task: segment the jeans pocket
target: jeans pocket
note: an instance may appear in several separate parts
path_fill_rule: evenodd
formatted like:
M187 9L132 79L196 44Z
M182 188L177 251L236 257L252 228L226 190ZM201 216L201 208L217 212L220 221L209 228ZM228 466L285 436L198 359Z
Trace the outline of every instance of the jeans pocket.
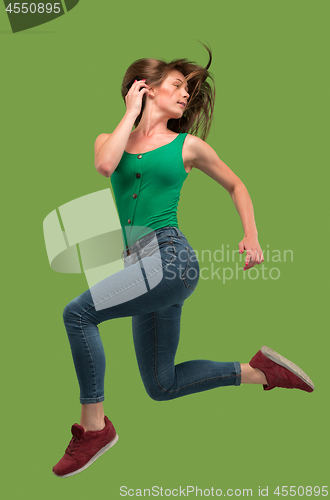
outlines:
M186 260L185 264L186 264L183 272L181 276L182 279L186 288L189 289L194 290L198 283L200 270L198 260L196 255L193 249L189 246L184 246L185 250L184 255Z

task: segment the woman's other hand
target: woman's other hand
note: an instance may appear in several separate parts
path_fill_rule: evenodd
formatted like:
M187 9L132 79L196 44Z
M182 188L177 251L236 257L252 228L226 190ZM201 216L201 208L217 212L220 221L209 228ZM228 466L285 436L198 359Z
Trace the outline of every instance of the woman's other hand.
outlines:
M257 236L247 236L240 241L239 246L239 253L242 254L246 249L246 255L245 264L243 270L247 270L264 261L263 253L259 244Z
M136 118L140 114L142 106L142 99L144 94L148 94L149 91L148 86L145 82L145 80L138 80L140 81L135 80L125 97L125 101L128 114L132 113Z

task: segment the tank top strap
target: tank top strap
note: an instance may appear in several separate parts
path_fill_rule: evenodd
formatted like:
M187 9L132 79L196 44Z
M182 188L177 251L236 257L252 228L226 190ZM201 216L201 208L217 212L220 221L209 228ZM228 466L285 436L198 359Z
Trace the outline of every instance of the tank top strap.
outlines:
M185 139L188 134L189 133L179 133L179 134L176 139L176 140L172 142L173 147L177 147L175 148L182 150L183 144Z

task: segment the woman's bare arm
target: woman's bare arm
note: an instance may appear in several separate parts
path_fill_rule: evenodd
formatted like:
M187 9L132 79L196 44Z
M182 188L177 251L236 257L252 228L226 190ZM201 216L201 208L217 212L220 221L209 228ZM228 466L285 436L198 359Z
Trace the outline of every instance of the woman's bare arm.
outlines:
M110 177L118 165L125 149L127 142L132 130L136 117L133 115L126 112L124 116L112 134L101 134L96 138L94 146L95 156L95 161L94 161L96 169L100 174L106 177Z
M110 134L100 134L97 138L94 145L95 155L95 166L98 172L106 177L110 177L118 165L125 149L127 142L132 130L135 121L141 110L143 95L148 92L148 86L142 81L135 81L129 90L125 98L126 108L126 113L114 131Z
M189 135L187 143L189 153L189 164L205 173L225 188L229 193L240 216L244 232L244 238L239 244L240 254L247 250L247 255L244 269L252 267L256 264L260 264L264 260L261 248L258 242L258 234L256 226L252 202L246 187L236 174L220 159L215 151L206 143L197 137Z

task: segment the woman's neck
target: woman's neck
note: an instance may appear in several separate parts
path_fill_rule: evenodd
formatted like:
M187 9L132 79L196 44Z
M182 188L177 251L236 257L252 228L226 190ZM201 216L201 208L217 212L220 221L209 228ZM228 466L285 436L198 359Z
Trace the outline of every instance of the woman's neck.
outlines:
M169 117L164 115L164 113L152 106L152 103L148 103L143 112L142 117L138 125L134 131L134 133L142 136L149 137L156 135L162 135L172 133L168 128L167 124Z

